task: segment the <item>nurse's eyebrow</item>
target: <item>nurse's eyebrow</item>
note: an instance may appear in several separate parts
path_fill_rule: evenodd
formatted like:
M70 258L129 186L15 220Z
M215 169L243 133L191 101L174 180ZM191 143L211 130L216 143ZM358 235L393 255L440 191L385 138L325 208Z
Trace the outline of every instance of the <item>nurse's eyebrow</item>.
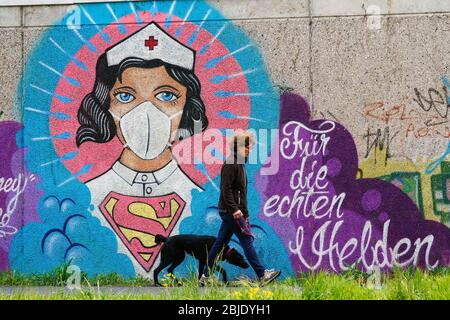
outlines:
M132 87L126 86L122 86L124 87L120 87L113 90L115 91L112 92L116 92L120 90L126 89L132 91L133 93L137 93L136 92Z
M179 90L174 87L173 87L169 85L163 85L161 86L160 86L154 89L155 91L161 89L165 88L172 89L177 92L179 92Z

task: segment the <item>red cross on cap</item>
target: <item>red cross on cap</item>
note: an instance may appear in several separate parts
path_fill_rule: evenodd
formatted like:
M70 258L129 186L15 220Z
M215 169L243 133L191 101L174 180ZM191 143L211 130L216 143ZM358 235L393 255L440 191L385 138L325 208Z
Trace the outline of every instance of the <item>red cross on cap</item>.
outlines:
M149 39L147 40L145 40L145 46L149 48L149 50L154 50L155 47L158 46L158 40L153 37L155 36L149 36Z
M158 59L166 63L181 67L190 70L194 70L195 58L195 51L174 38L156 23L153 22L109 48L106 52L108 66L114 66L119 64L126 59L131 58L137 58L148 61Z

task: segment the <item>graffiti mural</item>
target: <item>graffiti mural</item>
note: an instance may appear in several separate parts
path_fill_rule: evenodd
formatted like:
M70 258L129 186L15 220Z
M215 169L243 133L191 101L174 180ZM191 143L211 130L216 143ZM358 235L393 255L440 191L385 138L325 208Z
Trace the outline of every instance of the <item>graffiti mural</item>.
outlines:
M160 246L156 245L154 238L156 234L170 235L185 232L194 232L193 228L183 229L184 224L189 225L189 217L202 214L192 203L192 194L202 193L212 185L215 198L220 165L226 155L217 148L205 147L206 128L218 129L224 135L230 130L276 126L278 99L257 48L241 30L230 23L214 8L203 2L167 1L85 5L78 7L81 14L80 25L72 25L71 13L54 24L68 26L50 28L42 35L29 58L22 80L25 93L23 116L25 126L18 135L29 151L24 163L42 180L42 193L37 209L40 219L33 224L27 224L13 237L8 259L13 269L28 273L49 271L59 264L74 263L90 275L115 272L128 276L151 276L152 267L157 265ZM260 226L266 238L272 237L278 251L284 250L275 233ZM189 154L190 161L178 161L179 154ZM203 226L203 232L216 233L216 229ZM268 121L259 121L263 114L270 116ZM201 218L196 217L195 225L201 225ZM267 106L274 105L263 112L261 105ZM34 259L38 262L30 266L29 259ZM287 261L284 268L289 271Z
M250 130L256 133L258 144L247 166L249 211L257 252L264 264L282 270L284 277L298 272L325 269L338 272L356 266L365 271L378 267L387 270L396 266L417 266L430 269L448 265L450 253L450 231L444 224L426 219L433 198L442 217L448 217L448 170L445 159L440 160L441 170L424 178L426 167L411 166L404 170L391 164L389 142L403 137L386 129L367 133L367 159L358 159L354 139L341 123L325 119L312 119L309 104L299 95L276 90L258 47L243 30L228 20L213 6L203 1L146 1L90 4L71 7L71 11L41 34L28 58L19 84L18 97L22 106L22 122L0 122L0 139L4 147L0 169L0 271L11 270L27 274L50 272L61 265L74 264L89 276L114 273L127 277L141 276L151 278L159 260L160 245L155 242L155 235L195 234L216 235L221 221L217 211L221 165L228 155L227 141L238 130ZM389 123L395 112L384 114L378 105L367 105L365 116ZM243 273L252 276L252 271L225 265L231 278ZM176 271L182 274L192 270L192 260L187 259ZM424 110L427 99L418 94ZM372 161L371 154L384 160Z
M392 104L382 101L365 104L363 111L365 118L385 126L383 130L373 131L368 130L364 137L367 141L365 160L360 163L361 172L363 177L378 178L390 182L399 187L411 197L426 218L438 221L449 226L449 219L446 202L444 195L446 188L441 179L447 172L446 159L449 153L448 142L448 114L446 110L450 104L448 93L449 84L447 76L441 76L442 88L430 88L426 90L414 88L410 96L410 104ZM402 142L406 146L407 154L396 155L391 146L394 139ZM441 150L442 146L447 146L446 150ZM429 154L439 155L430 158ZM394 128L395 132L390 131Z
M8 255L10 251L12 238L23 228L23 226L38 220L37 207L39 198L42 194L38 187L39 181L36 175L29 173L23 166L23 157L25 150L16 144L16 135L22 127L20 123L12 121L4 121L0 123L0 140L3 147L0 157L2 165L0 169L0 271L10 270Z
M200 96L200 82L193 72L196 53L173 38L155 23L151 23L107 50L97 61L96 74L96 81L92 92L85 96L78 112L78 119L81 124L77 131L77 146L89 141L97 143L107 143L116 135L124 148L118 160L105 172L87 182L95 209L94 214L101 220L106 219L125 246L123 252L128 250L145 270L149 271L158 253L153 235L160 234L168 236L183 217L190 215L189 206L184 205L191 202L190 194L193 189L201 190L180 168L172 156L172 149L167 147L177 139L192 136L196 120L205 129L208 123L203 102ZM170 136L178 130L180 137Z
M440 167L441 169L441 174L431 175L431 185L433 204L433 208L436 215L440 216L442 222L447 224L450 228L450 163L446 161L441 163Z
M280 172L274 176L257 176L257 185L264 201L260 214L283 238L285 246L289 251L291 262L295 270L307 271L325 269L336 271L346 270L355 265L364 270L369 271L376 267L387 269L400 266L417 265L431 269L448 263L450 232L444 225L431 221L424 220L418 208L409 195L393 184L377 179L356 179L358 167L356 146L350 133L339 124L329 120L311 120L309 105L301 97L294 94L286 94L282 96L280 111L280 135L279 144L270 156L280 153Z

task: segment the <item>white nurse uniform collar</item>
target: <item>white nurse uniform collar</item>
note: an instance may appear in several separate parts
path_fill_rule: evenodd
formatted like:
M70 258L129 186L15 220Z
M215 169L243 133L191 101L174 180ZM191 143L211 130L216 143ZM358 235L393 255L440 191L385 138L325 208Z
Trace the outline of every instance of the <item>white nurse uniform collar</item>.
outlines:
M118 65L124 60L128 58L139 58L145 60L159 59L167 63L181 67L190 70L194 70L195 56L195 51L176 40L162 29L156 23L152 22L145 27L123 40L107 50L106 54L108 66Z
M143 183L141 184L155 183L160 184L167 180L178 167L178 166L175 160L172 160L162 168L155 171L149 172L141 172L135 171L127 167L118 161L113 165L112 170L130 185L132 185L135 183Z

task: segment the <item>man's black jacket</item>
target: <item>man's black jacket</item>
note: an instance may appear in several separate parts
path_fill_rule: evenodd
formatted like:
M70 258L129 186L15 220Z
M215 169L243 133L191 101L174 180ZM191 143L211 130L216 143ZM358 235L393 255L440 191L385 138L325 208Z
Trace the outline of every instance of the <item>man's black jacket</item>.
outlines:
M238 210L241 210L244 216L248 217L247 200L247 178L244 164L241 158L235 156L227 159L221 169L220 197L219 202L219 209L225 210L232 214Z

